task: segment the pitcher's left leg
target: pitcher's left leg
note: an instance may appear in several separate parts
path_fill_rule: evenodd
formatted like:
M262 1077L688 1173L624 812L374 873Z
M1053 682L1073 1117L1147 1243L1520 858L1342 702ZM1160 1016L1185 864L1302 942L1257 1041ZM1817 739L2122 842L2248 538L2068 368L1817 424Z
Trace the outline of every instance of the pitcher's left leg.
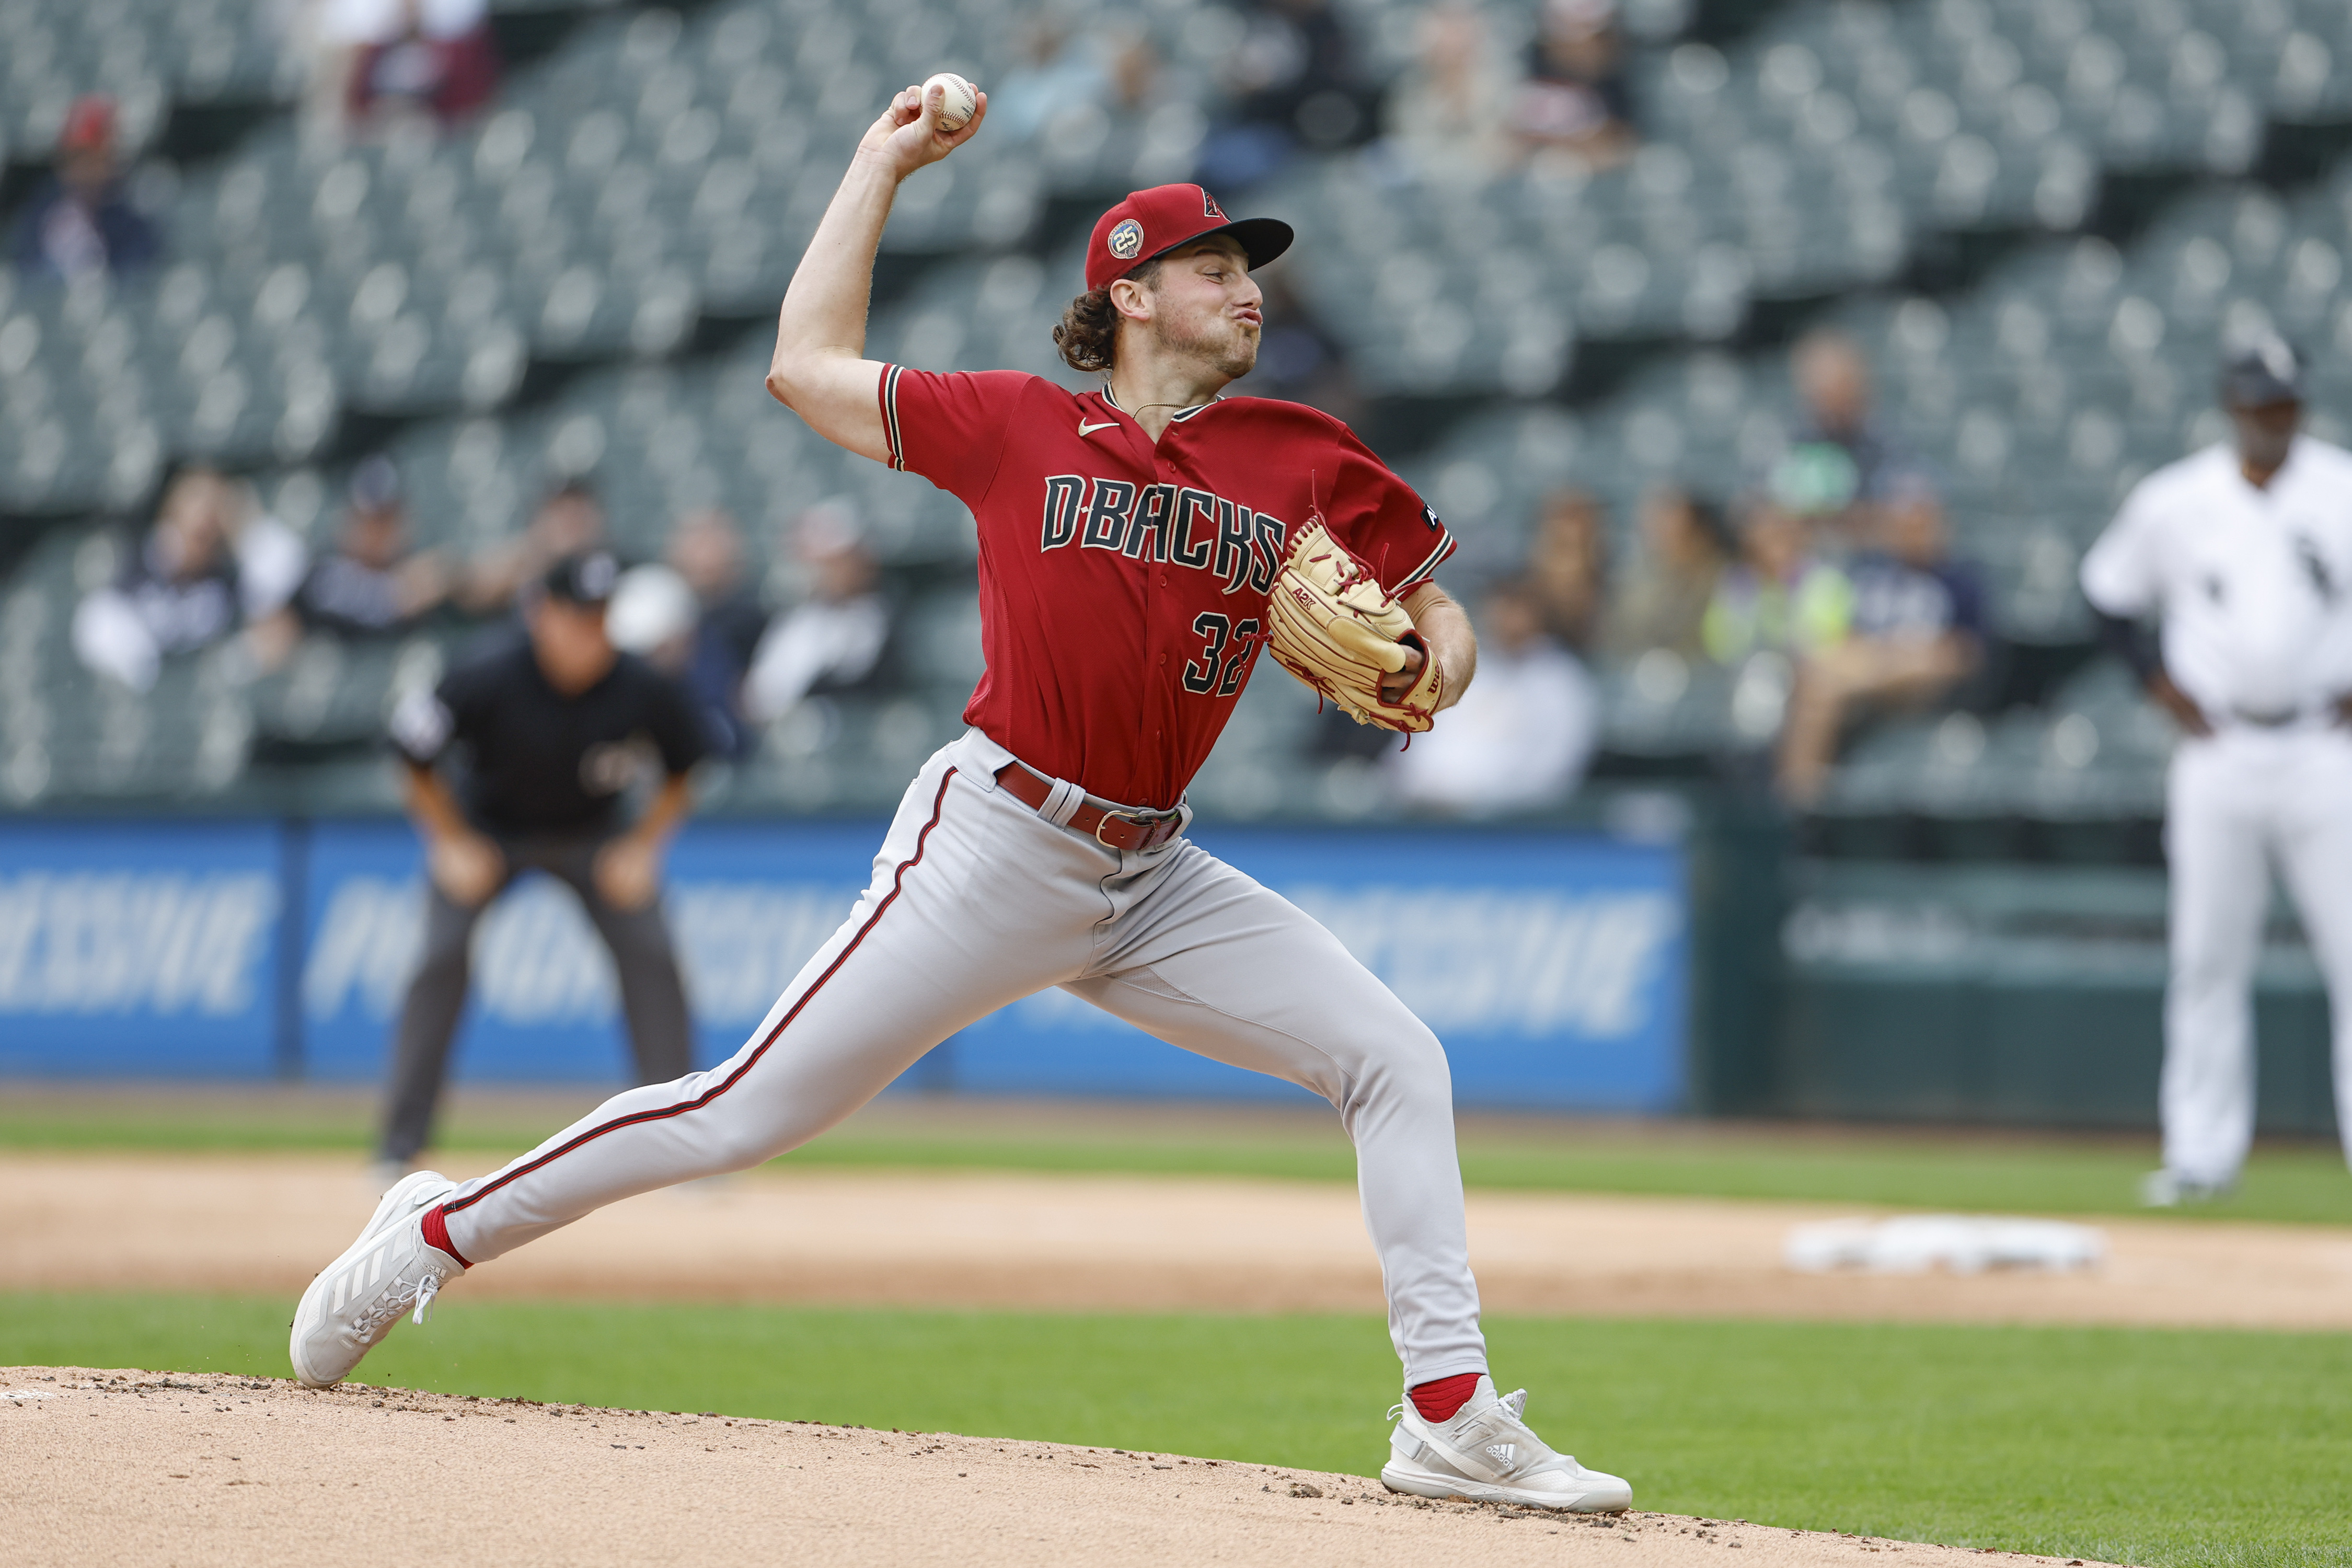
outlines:
M1631 1486L1549 1448L1523 1420L1525 1391L1501 1397L1487 1373L1475 1286L1469 1268L1448 1067L1435 1036L1326 930L1286 900L1187 843L1158 883L1113 923L1108 949L1068 990L1186 1050L1302 1084L1333 1102L1358 1150L1360 1191L1367 1226L1381 1261L1393 1342L1405 1369L1405 1390L1381 1479L1392 1490L1585 1512L1619 1512L1630 1505Z
M1436 1037L1325 929L1282 898L1187 843L1166 878L1129 917L1107 972L1066 984L1065 989L1188 1051L1299 1084L1333 1103L1358 1152L1360 1194L1368 1231L1381 1262L1393 1341L1411 1384L1486 1368L1476 1290L1469 1266L1448 1067Z

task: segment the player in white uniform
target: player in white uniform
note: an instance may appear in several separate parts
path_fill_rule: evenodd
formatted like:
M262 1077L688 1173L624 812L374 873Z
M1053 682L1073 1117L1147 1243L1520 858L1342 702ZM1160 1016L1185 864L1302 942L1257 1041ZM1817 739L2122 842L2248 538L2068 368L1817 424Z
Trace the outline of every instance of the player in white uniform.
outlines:
M2268 335L2227 362L2220 386L2235 439L2203 449L2144 479L2084 561L2081 583L2109 641L2133 661L2151 697L2172 714L2183 732L2169 772L2166 843L2170 868L2170 963L2160 1096L2164 1165L2144 1182L2143 1200L2155 1207L2220 1195L2233 1186L2251 1144L2255 1117L2252 989L2275 862L2294 899L2330 994L2338 1120L2352 1150L2352 453L2301 433L2302 366L2290 345ZM2136 623L2160 616L2160 644L2151 645Z

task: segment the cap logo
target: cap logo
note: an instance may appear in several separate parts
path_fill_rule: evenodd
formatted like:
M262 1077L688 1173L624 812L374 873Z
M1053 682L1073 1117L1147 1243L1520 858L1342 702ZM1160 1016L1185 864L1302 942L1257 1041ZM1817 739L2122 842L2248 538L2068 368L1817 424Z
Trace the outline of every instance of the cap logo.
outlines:
M1139 254L1144 237L1142 226L1136 219L1130 218L1122 221L1114 227L1108 237L1108 248L1113 257L1121 260L1132 260Z
M1222 219L1226 217L1212 195L1203 187L1202 192L1204 209L1204 216Z
M2282 383L2293 383L2297 368L2294 352L2284 341L2274 336L2267 336L2256 344L2256 354L2268 373Z

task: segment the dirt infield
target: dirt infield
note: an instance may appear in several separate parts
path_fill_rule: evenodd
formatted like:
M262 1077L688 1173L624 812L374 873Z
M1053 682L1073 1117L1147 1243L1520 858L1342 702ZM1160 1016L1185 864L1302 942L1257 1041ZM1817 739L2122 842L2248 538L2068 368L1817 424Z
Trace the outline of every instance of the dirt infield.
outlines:
M1338 1184L1212 1178L823 1170L772 1171L628 1200L464 1278L451 1300L472 1296L797 1301L1075 1310L1381 1310L1380 1279L1351 1189ZM2352 1229L2134 1219L2106 1221L2107 1261L2081 1274L1799 1275L1780 1261L1792 1225L1856 1213L1852 1206L1481 1191L1469 1198L1473 1258L1490 1311L2352 1329ZM10 1289L130 1289L293 1294L350 1241L375 1198L350 1156L0 1154L0 1279Z
M1362 1478L1059 1445L455 1397L358 1385L311 1393L283 1382L72 1368L0 1367L0 1524L16 1560L54 1564L212 1564L383 1561L410 1564L607 1564L821 1561L835 1564L1227 1564L1634 1563L1679 1568L1740 1549L1742 1568L1859 1568L1863 1554L1903 1553L1913 1568L1984 1562L1979 1552L1648 1513L1598 1519L1396 1498ZM2046 1565L2057 1560L2002 1554L2004 1562Z

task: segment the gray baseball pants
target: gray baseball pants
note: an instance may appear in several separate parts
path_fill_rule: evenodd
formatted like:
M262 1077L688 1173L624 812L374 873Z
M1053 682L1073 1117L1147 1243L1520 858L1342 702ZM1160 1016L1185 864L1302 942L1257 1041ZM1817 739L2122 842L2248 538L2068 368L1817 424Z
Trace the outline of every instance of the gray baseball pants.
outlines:
M509 878L491 898L474 907L456 902L429 882L424 948L397 1026L380 1154L385 1160L409 1163L426 1146L446 1074L451 1042L469 987L471 935L480 918L518 873L539 868L572 888L613 956L639 1083L667 1082L686 1074L691 1062L688 1013L676 958L659 901L636 910L619 908L604 899L592 875L595 854L608 839L602 836L569 835L499 840Z
M1360 1205L1383 1270L1392 1337L1410 1384L1486 1368L1475 1288L1469 1267L1447 1062L1437 1038L1327 931L1290 903L1181 837L1144 854L1113 851L1057 825L1083 797L1066 784L1041 813L998 789L993 776L1013 756L975 730L933 756L908 789L852 915L794 979L740 1051L713 1069L623 1093L497 1173L465 1184L443 1208L451 1242L468 1263L494 1258L618 1198L765 1162L836 1124L946 1037L1005 1005L1055 984L1185 1050L1300 1084L1331 1101L1358 1150Z

